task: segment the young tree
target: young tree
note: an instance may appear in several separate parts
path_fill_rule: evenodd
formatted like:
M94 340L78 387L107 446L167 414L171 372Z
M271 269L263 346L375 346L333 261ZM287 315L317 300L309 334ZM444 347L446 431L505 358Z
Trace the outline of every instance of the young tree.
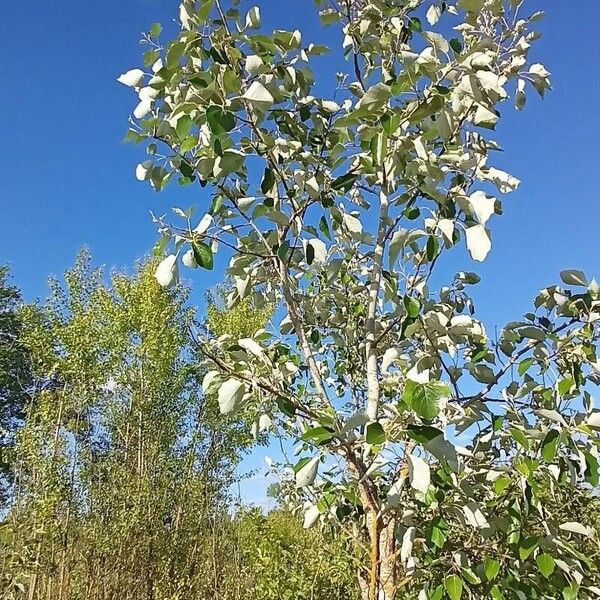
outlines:
M21 340L22 328L22 320L19 310L22 299L20 291L8 283L9 272L7 267L0 265L0 508L4 507L10 494L10 488L13 476L11 450L14 444L14 436L23 415L23 410L28 398L27 394L31 381L28 354Z
M330 48L304 40L299 30L264 32L257 6L241 13L235 0L184 0L180 5L180 33L163 45L158 24L147 35L146 71L136 68L118 78L139 92L128 140L147 143L148 159L136 167L136 176L159 191L174 177L182 185L200 185L205 214L196 222L192 211L174 209L182 224L158 217L158 253L172 247L155 272L164 287L175 282L180 258L186 267L213 269L213 253L220 249L230 258L227 273L236 283L229 301L277 305L282 322L247 338L197 336L197 345L212 367L204 380L205 391L216 390L223 414L251 406L266 427L301 444L288 497L304 508L306 527L325 519L346 528L357 544L368 544L370 560L360 575L365 598L393 600L409 589L421 598L462 597L520 598L593 597L600 593L592 523L557 507L557 498L598 482L600 412L594 409L590 391L600 380L597 351L600 290L579 271L563 271L562 283L542 290L532 311L491 337L477 318L468 290L480 277L466 269L452 276L443 270L443 256L465 243L472 260L483 261L491 248L490 219L502 213L500 196L517 188L519 181L491 163L499 146L492 136L510 96L521 110L529 87L543 95L550 87L548 70L528 57L538 34L531 28L542 13L527 16L521 0L316 0L322 25L338 27L339 74L316 87L312 64Z
M34 380L22 428L18 432L15 450L15 493L9 512L0 523L0 597L56 600L116 598L234 597L226 583L239 568L241 556L231 529L228 513L235 466L251 438L248 424L220 418L216 399L202 395L200 385L203 374L187 334L194 315L185 305L188 293L180 286L167 292L156 283L153 263L144 264L132 278L115 273L107 286L101 271L91 267L90 257L84 251L65 276L65 283L52 281L52 298L42 306L26 307L22 341L30 354Z

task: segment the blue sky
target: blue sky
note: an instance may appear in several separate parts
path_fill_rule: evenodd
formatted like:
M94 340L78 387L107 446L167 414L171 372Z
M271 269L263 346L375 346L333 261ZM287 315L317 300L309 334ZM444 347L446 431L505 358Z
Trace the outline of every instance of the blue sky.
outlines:
M168 25L177 14L177 0L104 0L98 2L30 0L4 2L1 12L0 37L5 45L1 107L0 182L0 262L11 265L14 280L28 300L46 295L46 276L63 272L83 244L90 248L96 263L112 268L129 267L150 249L155 238L148 211L165 212L173 205L193 203L173 186L159 196L133 178L135 165L142 158L141 149L121 143L135 97L115 80L120 73L141 63L140 33L156 20ZM599 165L597 104L600 93L600 53L597 48L600 14L597 0L546 2L530 0L531 11L544 7L548 16L539 26L544 35L535 48L535 56L551 70L554 89L543 102L530 93L526 111L518 114L505 105L498 136L506 150L495 163L523 180L520 190L504 199L505 215L491 221L494 243L492 252L482 267L465 259L462 270L477 270L484 278L475 293L481 315L490 327L517 317L527 310L537 290L558 280L560 269L581 268L589 275L600 275L597 229L600 219L597 184ZM300 28L305 40L325 41L333 34L317 30L313 0L264 0L260 2L266 26L287 29ZM198 293L219 279L220 273L203 274L194 281ZM241 8L252 6L245 0Z

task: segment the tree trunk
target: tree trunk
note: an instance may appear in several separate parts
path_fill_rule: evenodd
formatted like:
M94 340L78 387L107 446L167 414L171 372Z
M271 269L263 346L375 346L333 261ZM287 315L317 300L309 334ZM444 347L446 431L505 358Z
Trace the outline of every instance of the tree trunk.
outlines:
M397 596L399 577L397 562L396 540L394 536L395 528L395 521L394 517L388 518L377 517L376 513L370 512L367 517L367 523L370 541L370 565L367 582L359 576L359 582L361 586L363 600L395 600Z

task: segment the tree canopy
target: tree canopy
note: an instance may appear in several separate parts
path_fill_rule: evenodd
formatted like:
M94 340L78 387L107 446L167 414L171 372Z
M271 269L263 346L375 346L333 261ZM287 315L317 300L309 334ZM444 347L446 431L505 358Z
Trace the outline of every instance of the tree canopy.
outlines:
M598 483L600 413L591 398L600 376L598 353L600 286L578 270L563 270L560 282L539 292L530 311L492 335L478 318L468 288L480 282L471 261L484 261L492 246L491 224L502 212L501 197L517 188L520 181L502 169L495 132L510 101L521 111L530 92L544 95L550 88L549 71L532 57L539 13L527 14L527 3L519 0L345 0L314 3L324 27L337 28L332 49L311 43L297 30L265 31L258 7L239 9L240 2L183 0L179 12L180 31L175 39L163 42L158 24L146 35L145 69L131 69L118 78L139 94L127 139L146 144L148 158L137 166L136 177L160 191L171 181L198 187L201 210L174 208L175 218L154 217L160 237L155 251L163 257L154 275L165 288L176 283L180 263L189 268L213 269L217 251L227 257L227 274L236 284L228 302L276 307L271 324L250 335L196 335L196 343L210 370L202 381L205 393L215 392L224 415L250 409L267 430L294 441L296 458L283 480L286 500L303 512L305 526L333 522L370 555L359 575L365 598L393 600L409 588L422 598L591 598L599 596L596 525L591 515L557 511L563 497L586 497ZM333 79L322 78L312 66L325 52L339 58L339 71ZM444 260L452 251L465 266L457 274L447 271Z

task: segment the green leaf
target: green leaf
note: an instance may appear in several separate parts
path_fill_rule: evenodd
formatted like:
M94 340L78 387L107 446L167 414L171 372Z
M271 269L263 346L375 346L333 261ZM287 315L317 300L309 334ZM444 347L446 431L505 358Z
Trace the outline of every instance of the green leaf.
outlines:
M447 538L449 527L447 522L441 516L435 516L427 528L426 533L428 543L432 544L441 550Z
M182 42L173 42L169 47L166 57L166 65L167 69L173 69L178 66L180 60L184 53L185 49L185 44Z
M412 439L421 444L425 444L431 441L439 436L443 436L443 432L439 429L430 426L408 425L406 428L407 435Z
M375 165L381 165L386 155L387 149L387 136L384 132L380 132L372 138L370 144L370 148L373 159Z
M319 12L319 18L322 25L326 27L339 21L340 19L340 15L339 11L332 9L327 9Z
M328 224L326 219L323 215L320 219L319 224L319 229L327 239L331 240L332 239Z
M160 23L153 23L150 29L149 34L151 38L155 39L159 37L162 31L162 27Z
M189 135L192 123L192 118L188 115L184 115L178 119L176 126L176 132L180 140L184 140Z
M391 88L383 83L378 83L371 87L360 100L360 107L369 111L375 111L381 108L392 96Z
M530 446L529 440L527 439L522 431L516 428L510 428L509 431L514 440L518 442L524 449L529 450Z
M439 405L441 400L450 397L450 391L447 385L434 381L423 384L418 383L408 380L405 384L403 395L403 401L416 413L424 419L430 420L436 417L440 409Z
M499 572L500 568L500 562L492 558L486 558L484 562L484 573L487 580L491 581L496 578Z
M155 243L152 249L152 255L156 257L162 256L165 249L170 239L169 237L165 237L163 236Z
M198 18L201 23L205 23L208 19L210 11L214 3L214 0L202 0L198 13Z
M490 591L490 597L494 600L504 600L504 596L497 585L495 585Z
M420 19L415 17L411 17L408 21L408 25L411 30L418 33L422 32L422 25Z
M462 52L463 48L462 43L456 38L452 38L449 42L449 44L452 49L456 54L460 54Z
M546 435L542 443L541 448L541 454L545 461L549 462L553 462L556 455L557 450L560 437L560 432L555 429L551 429Z
M447 575L444 580L444 586L448 595L451 600L460 600L461 596L462 596L463 586L461 579L455 575Z
M366 440L368 444L373 445L380 445L385 442L386 437L384 430L382 426L379 422L374 422L368 424L366 428Z
M317 445L322 445L327 443L332 440L333 435L332 431L324 427L315 427L307 430L300 438L304 441L311 442Z
M261 184L261 191L265 194L271 191L274 186L276 181L274 172L271 168L266 168L264 172L263 178Z
M563 282L568 285L577 286L587 286L588 284L587 279L585 275L582 271L576 270L565 270L560 272L560 277Z
M403 302L407 312L407 316L414 318L418 316L421 307L421 303L416 299L408 296L404 296Z
M544 553L539 553L535 560L539 570L542 574L546 578L550 577L553 573L555 569L555 562L552 556L548 554Z
M443 595L444 591L443 587L439 584L433 591L429 593L428 598L428 600L442 600Z
M351 188L358 178L358 175L351 173L347 173L333 180L331 184L331 188L336 191L347 193Z
M520 376L523 376L524 374L529 368L533 363L533 358L529 358L520 362L519 366L518 367L518 372Z
M519 545L519 556L522 561L526 560L532 553L536 548L539 542L539 536L529 536L531 537L522 538Z
M212 250L209 245L202 242L194 242L192 245L193 252L194 254L194 258L198 265L203 268L208 270L212 270L214 265L213 258L213 254Z
M214 105L209 107L206 111L206 117L208 126L212 133L216 135L221 135L232 130L236 125L235 115L231 112L222 108L222 107Z
M290 246L288 241L284 241L278 248L277 251L277 255L280 260L284 261L287 257L290 250Z

